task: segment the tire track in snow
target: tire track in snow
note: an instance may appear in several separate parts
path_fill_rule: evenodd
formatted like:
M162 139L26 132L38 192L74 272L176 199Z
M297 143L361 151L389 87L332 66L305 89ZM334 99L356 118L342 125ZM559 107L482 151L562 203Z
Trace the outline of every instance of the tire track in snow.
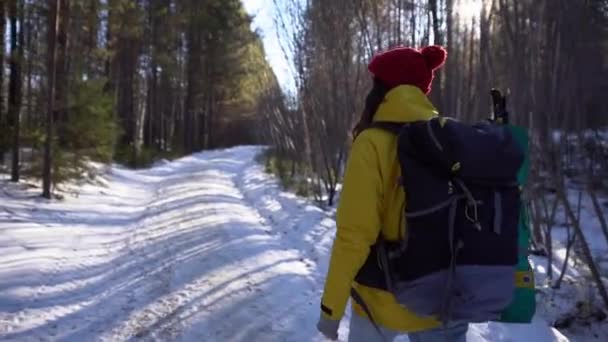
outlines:
M167 290L163 298L159 301L160 305L155 306L153 320L148 315L141 318L135 318L134 321L143 321L143 324L137 327L137 331L133 336L146 340L173 340L179 336L184 324L180 318L190 316L200 310L205 310L205 305L188 305L189 302L207 292L214 284L214 279L200 278L188 284L183 288L174 292L170 292L172 288L171 283L171 277L166 277ZM235 185L230 176L227 180L217 180L214 182L226 181L228 188L234 189ZM226 235L230 235L229 226L217 230ZM213 208L208 209L211 215L218 215L218 210ZM209 182L209 179L201 179L200 182L204 185L205 181ZM219 257L220 255L211 255L205 257ZM148 309L148 313L152 311Z
M135 263L132 279L140 279L144 278L146 274L152 274L152 280L158 282L162 282L162 278L169 276L161 272L154 272L154 258L165 258L166 252L159 257L154 254L149 248L140 248L140 244L145 242L151 236L151 231L146 228L147 221L154 216L154 212L158 210L154 205L158 200L161 190L160 181L153 183L151 193L151 198L141 207L143 208L135 221L129 229L124 244L121 250L125 254ZM120 306L120 311L107 313L103 320L98 320L87 329L92 333L103 333L107 326L114 324L117 321L125 321L128 317L128 313L136 308L140 301L144 300L162 291L155 290L154 286L147 284L142 284L142 286L131 288L123 297L111 298L114 303L113 307ZM134 333L130 332L126 335L135 336L139 324L146 318L139 318L129 327ZM112 262L114 272L122 267L119 263L120 259L113 259ZM140 297L140 293L146 293L146 297ZM148 317L148 313L143 313L141 317ZM105 339L102 335L102 340Z
M141 269L137 274L137 278L148 276L145 283L152 282L140 287L131 289L127 296L127 301L121 308L127 313L121 321L112 331L109 335L102 336L102 340L113 341L118 340L122 341L132 338L144 338L150 334L150 327L157 324L178 307L184 296L184 293L171 293L173 289L172 282L175 264L170 258L175 251L171 250L170 245L162 242L154 245L146 246L151 240L161 239L171 227L156 222L158 216L168 208L166 204L158 204L165 194L165 188L172 183L161 180L155 184L154 194L146 206L145 210L135 226L126 246L131 257L138 260L137 264L141 265ZM163 340L169 340L174 333L165 334ZM144 307L140 310L133 309L140 305ZM157 253L160 248L161 252Z
M155 317L145 316L139 319L132 318L132 321L142 320L143 324L134 336L144 340L191 340L192 333L184 335L183 330L198 316L211 316L213 311L221 310L221 306L248 296L254 296L252 303L243 309L252 317L256 317L255 330L265 332L265 337L281 333L281 324L273 324L288 315L298 316L312 304L312 297L317 297L313 284L308 287L312 289L302 296L298 293L298 299L285 304L281 310L268 311L267 307L276 305L276 293L268 293L263 287L265 279L275 276L276 272L272 266L264 270L251 274L247 273L253 268L237 256L231 256L229 250L223 253L203 256L209 258L226 258L228 261L225 272L232 272L237 274L232 280L222 282L222 275L215 274L194 280L184 287L166 295L160 301L161 305L155 306ZM304 268L311 268L311 263L294 250L295 244L286 243L284 233L278 230L278 225L270 225L251 201L247 200L244 185L241 181L245 168L250 168L255 152L244 161L230 170L222 170L224 174L214 181L218 183L225 183L227 189L236 193L242 199L238 205L241 215L252 217L252 223L246 228L252 231L263 232L279 251L274 253L283 253L283 250L292 250L293 260L289 263ZM214 334L210 331L205 331L202 336L196 333L196 340L208 340ZM232 227L228 225L220 226L218 230L224 235L229 235ZM217 340L223 340L221 329L234 330L223 326L218 333ZM288 298L293 295L287 291L279 297ZM210 179L200 179L201 186L209 183ZM217 290L223 287L234 287L231 291ZM209 299L221 292L221 299ZM224 158L230 157L224 154ZM210 211L216 213L216 209ZM239 238L235 236L229 239Z
M209 308L215 312L197 319L203 322L198 329L205 332L201 333L192 328L180 336L179 340L230 341L250 340L271 341L293 340L294 322L299 322L306 326L314 326L311 319L315 320L320 296L319 277L324 271L316 270L317 249L312 246L322 234L316 233L328 231L330 227L318 227L318 221L328 216L319 210L313 215L314 221L304 213L306 202L290 196L282 203L277 202L279 211L284 210L287 215L272 216L264 207L266 198L280 195L280 190L274 181L260 184L264 192L251 191L248 176L249 171L260 175L261 167L253 161L259 150L248 150L246 158L242 155L233 157L251 161L236 166L230 170L232 181L245 207L256 218L258 229L264 231L275 244L277 254L292 255L294 259L290 264L292 268L306 270L296 273L285 270L278 272L269 268L253 277L246 276L234 282L244 284L229 296L234 296L221 302L237 302L234 310L227 310L220 305L217 309ZM243 150L235 149L231 152L238 155ZM305 242L303 237L311 237L311 241ZM313 233L305 229L305 225L310 229L314 227ZM240 327L241 332L235 331L235 327ZM270 178L262 172L263 178Z
M179 332L181 328L180 322L171 322L182 310L182 304L187 303L194 293L208 283L208 279L197 279L193 282L186 284L184 288L175 291L173 281L175 263L167 262L173 255L179 257L180 250L172 249L166 242L155 248L163 248L164 257L157 257L157 267L162 268L155 280L158 284L154 293L155 300L147 304L144 309L133 314L122 324L115 328L108 340L122 340L134 337L141 339L164 340L172 340ZM156 223L158 214L166 210L166 205L161 205L143 219L140 225L147 226L148 235L143 237L142 241L148 240L161 230L167 230L175 227L162 226L162 222ZM173 184L169 182L161 182L156 192L156 197L162 197ZM183 179L190 179L195 171L200 171L202 163L195 163L190 171L184 169ZM216 210L211 207L208 211L211 216ZM177 214L186 212L189 208L185 207ZM185 230L189 228L186 221ZM204 178L199 180L204 184ZM171 193L166 195L170 197Z

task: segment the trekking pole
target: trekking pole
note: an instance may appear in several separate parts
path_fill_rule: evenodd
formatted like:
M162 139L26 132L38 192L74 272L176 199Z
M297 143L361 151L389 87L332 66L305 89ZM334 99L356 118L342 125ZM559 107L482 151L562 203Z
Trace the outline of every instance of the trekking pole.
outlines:
M494 88L490 91L493 103L493 112L490 121L497 124L505 125L509 123L509 114L506 107L506 97L497 89Z

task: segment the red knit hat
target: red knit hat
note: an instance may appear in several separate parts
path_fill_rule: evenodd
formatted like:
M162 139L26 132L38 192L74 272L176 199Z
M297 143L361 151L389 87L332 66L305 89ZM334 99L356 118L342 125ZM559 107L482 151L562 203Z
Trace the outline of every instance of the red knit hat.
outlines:
M447 56L447 52L442 46L429 46L418 50L412 48L402 47L394 48L374 56L368 67L369 71L387 87L392 88L401 85L409 85L416 86L422 90L427 95L431 89L431 84L434 77L434 70L438 69L445 63Z

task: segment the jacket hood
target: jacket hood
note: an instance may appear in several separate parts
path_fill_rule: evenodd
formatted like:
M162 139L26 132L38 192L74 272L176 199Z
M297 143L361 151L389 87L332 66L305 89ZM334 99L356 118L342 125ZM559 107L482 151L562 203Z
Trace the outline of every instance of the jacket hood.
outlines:
M402 85L389 90L374 116L374 121L409 122L431 119L439 114L437 110L428 98L418 87L407 85Z

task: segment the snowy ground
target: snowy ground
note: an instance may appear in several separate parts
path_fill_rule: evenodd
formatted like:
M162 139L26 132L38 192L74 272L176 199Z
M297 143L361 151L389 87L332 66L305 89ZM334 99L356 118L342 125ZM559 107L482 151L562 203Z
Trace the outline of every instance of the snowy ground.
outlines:
M561 273L566 254L566 242L569 238L567 221L564 208L560 205L557 210L556 221L552 231L554 260L551 267L553 272L553 280L548 281L548 259L543 257L532 256L531 260L535 270L538 293L537 298L539 314L543 316L549 322L558 326L569 326L563 331L566 336L573 336L572 340L595 341L608 341L608 321L602 311L605 307L602 299L596 291L596 286L587 268L581 266L586 265L582 252L576 244L571 253L566 273L559 289L552 288ZM583 192L581 199L580 220L583 231L594 259L604 280L604 285L608 287L608 244L601 230L601 226L590 198ZM570 184L569 201L576 212L579 196L579 187L575 184ZM604 199L601 204L603 208L604 216L608 218L608 203ZM549 204L553 199L555 195L549 195ZM570 232L571 237L574 233L573 227ZM573 257L574 249L578 253Z
M315 330L323 281L335 228L333 214L324 212L308 202L280 190L277 184L254 160L259 148L241 147L227 150L201 153L146 170L135 171L114 167L107 176L105 185L85 185L77 197L68 196L64 201L48 202L37 198L38 190L0 183L0 341L324 341ZM470 341L568 341L539 316L532 325L505 325L494 323L473 326L469 333ZM348 332L348 314L339 330L343 340Z

